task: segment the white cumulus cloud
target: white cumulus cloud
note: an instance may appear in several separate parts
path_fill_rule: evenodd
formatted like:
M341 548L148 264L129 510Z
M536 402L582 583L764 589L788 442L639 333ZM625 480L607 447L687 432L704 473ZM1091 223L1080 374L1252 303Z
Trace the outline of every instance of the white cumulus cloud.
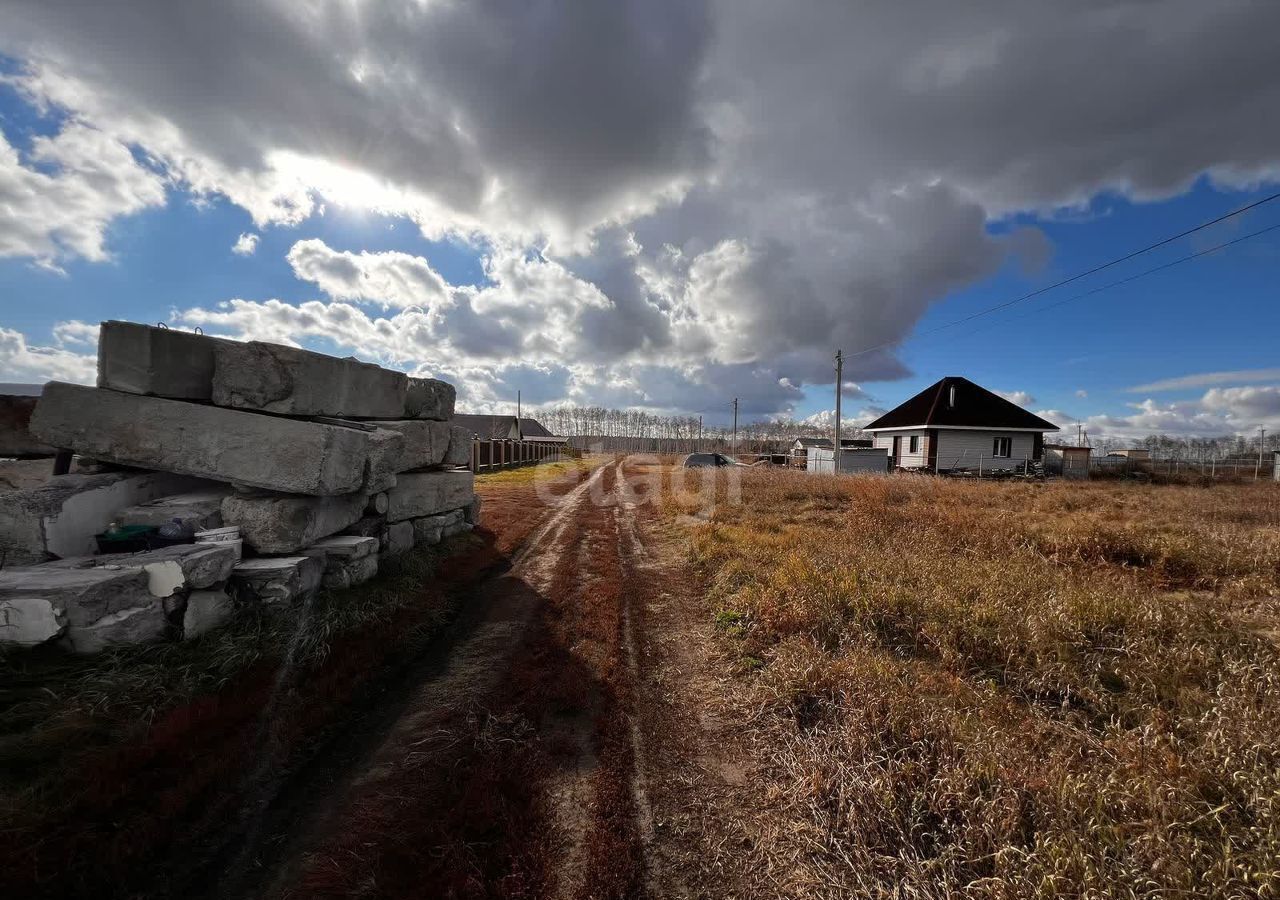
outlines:
M232 252L241 256L252 256L256 250L259 240L259 235L250 232L248 233L241 233L232 247Z

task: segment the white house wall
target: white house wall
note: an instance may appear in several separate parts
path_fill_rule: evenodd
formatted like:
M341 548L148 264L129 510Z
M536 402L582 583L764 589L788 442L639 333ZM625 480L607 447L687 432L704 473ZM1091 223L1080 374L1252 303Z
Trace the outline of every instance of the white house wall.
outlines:
M1034 432L1004 432L997 430L956 430L938 429L938 442L937 465L939 469L958 467L977 467L980 457L984 466L1018 463L1032 457L1034 446ZM1010 459L992 459L995 437L1008 437L1012 440Z
M873 434L873 447L878 448L883 448L887 450L892 461L894 436L898 436L901 440L901 452L897 465L908 468L928 466L928 431L924 429L919 430L884 432ZM914 454L908 453L911 435L918 437L918 452Z

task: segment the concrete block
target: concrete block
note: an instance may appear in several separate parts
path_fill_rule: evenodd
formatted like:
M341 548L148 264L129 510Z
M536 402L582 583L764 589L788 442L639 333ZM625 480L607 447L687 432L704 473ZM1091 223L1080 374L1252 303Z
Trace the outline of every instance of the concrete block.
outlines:
M310 545L351 525L361 518L368 499L363 493L327 497L274 494L230 495L224 499L222 507L223 520L229 526L238 526L243 540L260 553L290 553Z
M410 377L408 381L403 417L447 421L453 417L456 397L456 392L453 385L437 379Z
M168 598L191 589L205 589L228 579L239 559L236 547L229 542L178 545L132 554L107 554L58 560L41 567L81 571L95 569L114 571L140 569L146 573L148 589L153 597Z
M401 457L397 471L406 471L440 465L444 461L450 445L450 426L445 422L426 419L410 419L378 422L378 428L395 431L403 435L404 441Z
M377 554L380 542L376 537L349 535L336 535L316 542L310 549L317 549L323 551L327 559L354 560Z
M116 520L120 525L137 525L160 526L177 520L194 530L205 530L222 527L221 502L231 491L230 486L218 485L210 489L163 497L149 502L123 509Z
M379 427L377 430L369 433L369 447L366 465L363 491L368 494L382 493L395 486L398 472L404 468L402 461L406 444L405 436L400 432Z
M228 622L235 615L235 606L233 600L225 590L200 590L191 592L188 598L183 620L183 639L191 639L220 627Z
M41 597L20 597L0 601L0 644L9 644L21 646L35 646L61 636L67 629L66 615L51 600Z
M410 520L414 526L415 545L434 545L439 543L443 538L455 533L454 527L463 522L463 510L454 510L438 515L428 516Z
M88 626L106 616L137 607L158 605L158 600L150 593L148 574L140 567L103 567L77 568L55 564L24 567L7 567L0 571L0 602L30 599L42 599L49 602L57 615L66 617L67 623L74 628Z
M102 532L128 508L164 496L209 486L210 482L190 477L160 472L135 473L112 472L99 474L74 474L52 477L43 485L29 490L0 493L0 549L8 565L29 565L43 562L52 557L75 557L93 554L97 549L94 535Z
M323 587L332 590L343 590L365 582L377 575L379 555L373 554L354 559L341 560L331 557L330 562L326 567L322 582Z
M69 627L64 639L67 646L76 653L88 654L100 652L113 646L124 646L158 642L167 638L171 630L161 600L152 600L149 604L125 609L109 614L86 626L81 627L73 626Z
M42 389L41 385L0 385L0 458L36 458L53 456L57 449L37 439L30 433L29 422Z
M453 470L400 474L395 488L388 492L389 504L387 515L388 521L393 522L437 514L466 506L474 498L474 478L471 472Z
M438 521L440 517L432 516L409 520L413 526L415 546L433 546L439 544L443 538L443 525Z
M395 556L409 551L414 547L415 537L413 524L408 520L388 525L382 541L382 555Z
M364 479L369 447L369 434L358 430L55 382L48 384L32 418L32 431L43 440L100 459L284 492L317 495L337 495L359 490Z
M324 563L320 558L306 556L266 557L243 561L235 567L230 583L235 594L243 600L268 604L285 604L311 596L318 588L323 577Z
M178 399L205 401L211 400L214 369L214 351L217 346L233 342L182 331L120 321L106 321L101 324L98 349L98 387L124 392Z
M339 533L345 536L371 536L381 540L387 526L386 517L374 515L366 515Z
M442 461L445 465L454 466L470 466L472 447L474 437L473 433L470 429L460 426L451 426L449 430L449 438L448 449Z
M465 522L473 526L478 525L480 520L482 501L478 494L473 498L472 502L463 508L463 517Z
M338 358L297 348L255 341L246 343L226 342L216 345L212 400L216 405L298 416L328 416L358 418L403 418L407 385L407 375L350 358Z

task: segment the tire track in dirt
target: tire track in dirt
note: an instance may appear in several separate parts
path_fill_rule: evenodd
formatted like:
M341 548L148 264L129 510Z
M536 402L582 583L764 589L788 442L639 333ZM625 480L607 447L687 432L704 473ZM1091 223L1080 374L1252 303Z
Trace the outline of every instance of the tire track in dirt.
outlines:
M539 594L571 580L574 565L568 550L575 545L583 507L603 477L603 466L562 497L549 515L513 554L509 571L484 582L464 606L447 639L432 654L437 657L373 746L343 774L303 820L294 824L268 890L262 893L298 897L320 892L312 886L318 872L331 876L336 857L324 858L334 838L369 826L361 803L378 794L379 785L402 768L424 765L435 755L446 759L455 748L456 723L467 720L494 693L526 639ZM260 895L250 885L243 896Z

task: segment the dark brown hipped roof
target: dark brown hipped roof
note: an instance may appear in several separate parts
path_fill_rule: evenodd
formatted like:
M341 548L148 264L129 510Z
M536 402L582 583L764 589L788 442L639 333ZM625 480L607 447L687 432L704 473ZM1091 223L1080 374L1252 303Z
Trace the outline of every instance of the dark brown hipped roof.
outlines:
M452 423L471 429L478 440L503 440L512 439L513 433L518 433L521 438L532 440L560 440L535 419L524 417L517 420L515 416L499 415L455 414Z
M911 427L970 427L1000 429L1020 429L1046 431L1057 431L1058 427L992 392L962 377L949 375L862 428L866 430ZM954 388L954 406L951 402L951 388Z

